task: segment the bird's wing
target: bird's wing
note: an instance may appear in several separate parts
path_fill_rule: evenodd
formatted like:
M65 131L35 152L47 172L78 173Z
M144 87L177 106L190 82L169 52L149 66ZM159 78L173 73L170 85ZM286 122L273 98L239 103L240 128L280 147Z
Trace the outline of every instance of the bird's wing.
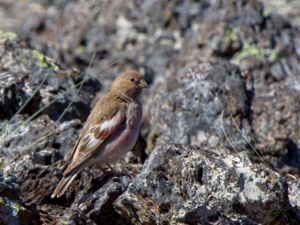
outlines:
M80 138L80 139L76 145L72 155L72 160L64 172L64 176L68 176L76 172L82 168L88 162L90 158L94 156L98 149L105 140L116 132L123 125L126 120L126 112L122 110L112 113L111 117L106 115L104 120L102 115L102 118L101 115L106 113L100 112L100 122L98 117L98 122L93 123L84 129ZM96 117L91 119L97 121Z

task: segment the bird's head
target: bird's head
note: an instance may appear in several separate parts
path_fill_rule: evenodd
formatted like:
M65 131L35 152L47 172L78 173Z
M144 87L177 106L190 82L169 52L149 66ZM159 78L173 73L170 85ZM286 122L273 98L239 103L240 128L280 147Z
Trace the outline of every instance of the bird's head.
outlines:
M125 72L121 74L113 81L111 91L112 91L118 94L124 95L130 98L138 98L142 91L142 89L148 87L147 83L143 78L141 74L135 71L130 70Z

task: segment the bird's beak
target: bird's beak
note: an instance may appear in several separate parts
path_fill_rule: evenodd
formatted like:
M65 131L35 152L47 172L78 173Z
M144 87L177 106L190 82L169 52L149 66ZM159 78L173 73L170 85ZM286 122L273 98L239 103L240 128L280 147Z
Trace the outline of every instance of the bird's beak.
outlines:
M141 79L139 83L139 87L143 88L147 88L148 86L147 82L143 79Z

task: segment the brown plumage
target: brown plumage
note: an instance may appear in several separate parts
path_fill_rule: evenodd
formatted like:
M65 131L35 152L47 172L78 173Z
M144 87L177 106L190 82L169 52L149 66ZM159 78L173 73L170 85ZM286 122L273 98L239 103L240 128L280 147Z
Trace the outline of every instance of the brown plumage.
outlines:
M133 147L137 139L142 117L142 107L139 98L143 88L147 87L147 83L143 80L141 75L135 71L127 71L120 75L113 81L111 89L107 94L96 103L87 120L69 158L70 162L64 171L62 179L54 191L51 197L60 197L65 191L82 169L96 162L106 164L112 163L118 160Z

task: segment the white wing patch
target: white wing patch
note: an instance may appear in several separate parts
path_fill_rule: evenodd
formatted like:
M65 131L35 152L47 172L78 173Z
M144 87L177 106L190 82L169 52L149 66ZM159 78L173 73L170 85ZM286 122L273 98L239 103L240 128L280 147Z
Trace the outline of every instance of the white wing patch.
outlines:
M116 122L118 122L118 121L120 114L119 112L118 114L111 119L104 122L99 126L101 132L103 130L109 129L114 126L115 126Z
M100 145L103 140L101 138L97 137L94 136L96 131L98 130L98 133L101 133L107 131L116 126L116 125L119 121L120 117L120 113L119 113L111 119L103 122L100 125L92 127L89 131L88 134L87 147L93 149Z
M91 133L88 137L87 147L93 149L99 145L102 141L101 139L95 138Z

